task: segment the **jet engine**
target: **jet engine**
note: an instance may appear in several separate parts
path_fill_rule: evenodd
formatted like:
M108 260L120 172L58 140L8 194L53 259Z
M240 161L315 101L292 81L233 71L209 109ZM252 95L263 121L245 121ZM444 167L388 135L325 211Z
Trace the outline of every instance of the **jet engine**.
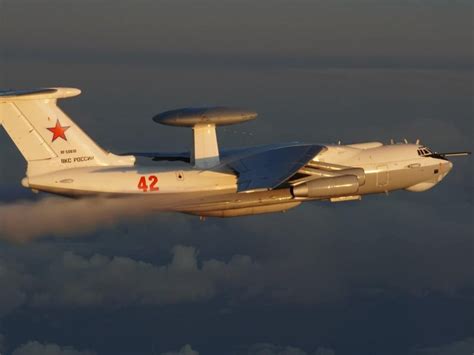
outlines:
M328 198L338 196L351 195L356 194L359 188L359 178L354 175L344 175L342 176L316 179L294 186L292 189L293 196L305 198Z

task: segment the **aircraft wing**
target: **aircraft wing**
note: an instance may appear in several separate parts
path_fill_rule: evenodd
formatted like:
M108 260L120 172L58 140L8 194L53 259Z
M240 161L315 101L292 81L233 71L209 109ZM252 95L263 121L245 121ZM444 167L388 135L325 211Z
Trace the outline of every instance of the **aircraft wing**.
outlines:
M287 181L291 177L301 168L305 165L319 152L324 148L319 145L292 143L294 144L279 145L259 147L242 151L240 155L237 153L231 154L221 161L220 167L224 166L229 168L237 174L238 178L238 191L245 191L263 189L272 189Z
M263 189L272 189L285 182L310 161L320 151L325 148L321 145L294 143L288 144L279 144L258 146L254 147L231 149L225 149L221 151L221 163L211 170L229 169L236 173L238 177L238 191L245 191ZM127 155L132 155L151 158L155 161L177 161L190 162L191 158L190 152L152 152L148 153L128 152Z

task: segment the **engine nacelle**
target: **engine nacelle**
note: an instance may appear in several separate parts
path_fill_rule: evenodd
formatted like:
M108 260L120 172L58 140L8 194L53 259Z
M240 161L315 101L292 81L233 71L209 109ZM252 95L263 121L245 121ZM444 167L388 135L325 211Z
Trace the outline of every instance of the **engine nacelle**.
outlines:
M322 178L338 177L340 176L353 175L357 176L360 187L365 184L366 176L365 172L363 168L339 168L339 166L333 164L329 164L321 162L314 162L314 161L307 164L307 167L300 169L300 172L315 176Z
M359 180L357 176L353 175L344 175L344 176L325 178L316 179L293 187L292 193L296 197L319 198L328 198L337 196L352 195L356 194L359 188Z
M354 175L357 177L359 185L360 186L364 185L366 180L366 175L364 169L360 168L352 168L348 169L345 169L338 172L343 176L350 175Z

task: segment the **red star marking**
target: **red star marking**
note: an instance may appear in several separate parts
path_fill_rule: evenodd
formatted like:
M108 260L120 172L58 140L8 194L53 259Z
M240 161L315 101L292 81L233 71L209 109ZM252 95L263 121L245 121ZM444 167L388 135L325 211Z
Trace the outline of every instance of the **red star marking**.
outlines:
M59 137L66 141L67 141L67 138L65 134L65 131L71 127L69 126L61 126L61 125L58 119L55 126L56 127L46 128L53 133L52 142L53 142Z

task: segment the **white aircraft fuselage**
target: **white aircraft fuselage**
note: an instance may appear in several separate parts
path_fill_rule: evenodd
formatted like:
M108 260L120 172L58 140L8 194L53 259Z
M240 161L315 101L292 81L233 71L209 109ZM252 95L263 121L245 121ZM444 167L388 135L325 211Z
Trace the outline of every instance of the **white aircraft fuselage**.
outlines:
M192 166L182 166L178 171L175 166L169 167L165 166L136 166L90 167L66 169L23 179L23 185L36 190L72 196L92 195L175 194L204 192L221 193L237 193L237 177L230 171L217 171L196 169ZM419 192L430 189L442 180L452 168L452 163L444 159L421 156L416 152L424 146L413 144L403 144L383 145L379 143L364 143L351 145L324 145L323 151L314 156L311 162L353 167L363 169L366 181L358 187L355 196L387 192L402 189ZM317 197L296 197L297 201L321 199Z
M75 197L96 195L105 197L118 196L170 196L189 197L189 201L174 207L175 211L205 216L226 217L285 211L306 201L327 200L334 202L360 200L363 195L389 192L402 189L417 192L428 190L440 182L454 166L445 157L468 154L463 152L438 154L419 144L400 143L384 145L378 142L345 145L307 144L290 143L281 145L241 148L220 155L216 137L216 126L242 122L256 117L255 113L224 108L186 109L169 111L156 116L153 120L166 125L193 127L194 133L194 154L180 154L163 159L161 153L141 155L160 160L184 160L182 164L157 163L153 165L137 165L134 154L120 156L106 152L96 145L56 104L57 99L79 95L78 89L55 88L0 93L0 121L25 158L28 164L26 176L22 181L22 185L33 190Z

